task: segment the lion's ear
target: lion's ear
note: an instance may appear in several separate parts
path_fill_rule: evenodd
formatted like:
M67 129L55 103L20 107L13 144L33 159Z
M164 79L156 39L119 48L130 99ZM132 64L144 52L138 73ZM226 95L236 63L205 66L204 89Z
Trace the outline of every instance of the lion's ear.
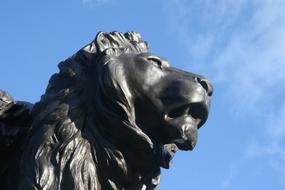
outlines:
M114 55L119 56L122 52L121 50L124 48L126 48L125 50L128 48L124 47L126 44L124 43L127 43L124 38L123 34L122 34L118 32L107 33L105 32L99 32L96 37L95 41L97 50L102 53L103 52L107 55Z
M96 40L96 46L98 50L98 52L102 52L111 47L112 45L110 41L107 37L107 34L104 32L99 32L96 37L95 42Z
M109 55L116 55L121 53L122 52L126 53L127 52L140 53L144 52L148 52L148 49L147 42L143 41L139 33L131 32L126 33L114 32L116 31L108 33L106 32L99 32L96 37L95 42L96 48L100 54L100 52L104 52Z

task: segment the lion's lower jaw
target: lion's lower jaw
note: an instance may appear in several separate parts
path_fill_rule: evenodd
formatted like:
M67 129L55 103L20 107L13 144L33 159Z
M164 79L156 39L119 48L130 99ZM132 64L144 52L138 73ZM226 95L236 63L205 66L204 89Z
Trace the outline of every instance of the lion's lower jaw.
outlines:
M166 169L168 169L170 166L172 162L172 160L174 156L177 151L178 148L177 147L175 144L167 144L163 145L161 149L160 166Z

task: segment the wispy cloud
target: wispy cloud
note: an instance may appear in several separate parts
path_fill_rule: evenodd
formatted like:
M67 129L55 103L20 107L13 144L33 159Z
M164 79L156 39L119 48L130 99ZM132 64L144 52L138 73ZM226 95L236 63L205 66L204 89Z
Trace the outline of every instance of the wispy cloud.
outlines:
M267 157L273 168L285 172L285 148L285 125L285 104L280 104L280 102L285 102L285 73L285 1L281 0L251 0L253 1L241 0L230 1L222 0L218 0L214 2L209 0L195 0L191 1L183 0L170 0L166 7L167 12L169 16L171 28L184 46L192 63L191 67L207 75L216 85L220 85L224 90L224 99L234 112L238 110L241 117L245 116L258 119L263 125L257 130L263 130L264 137L262 141L258 138L253 139L253 143L246 147L248 157ZM225 189L231 180L234 171L232 168L229 177L223 184Z
M230 189L232 185L232 181L237 173L238 171L238 170L237 166L233 165L230 167L230 170L228 176L226 176L222 182L222 188L225 189Z
M189 57L196 67L204 72L219 84L227 84L227 97L231 102L235 102L234 107L260 110L259 106L261 101L269 98L268 91L273 93L271 97L285 90L285 85L281 85L280 81L284 80L285 60L284 49L285 51L285 14L284 10L285 6L285 2L280 0L272 1L267 0L253 1L238 0L236 1L229 1L219 0L214 3L208 0L200 1L182 1L174 0L168 5L173 9L167 9L175 11L171 15L173 29L188 50Z
M248 157L252 158L257 157L268 157L270 161L270 165L272 166L274 170L278 172L283 176L285 176L285 148L284 150L285 144L285 126L284 128L285 120L285 103L282 105L280 105L280 109L275 110L275 112L272 112L268 117L266 125L267 135L267 137L262 141L258 141L257 139L253 139L253 140L249 145L246 152Z

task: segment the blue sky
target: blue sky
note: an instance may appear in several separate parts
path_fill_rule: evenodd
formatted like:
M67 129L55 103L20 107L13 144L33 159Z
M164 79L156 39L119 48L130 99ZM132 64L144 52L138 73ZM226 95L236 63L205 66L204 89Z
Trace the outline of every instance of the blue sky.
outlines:
M0 5L0 48L1 64L0 88L8 91L18 100L36 102L44 92L50 75L57 72L57 64L74 53L80 48L93 39L98 31L138 31L150 44L150 48L152 52L169 60L173 66L207 76L213 83L215 89L210 116L206 124L199 130L199 141L194 152L179 152L175 157L172 167L168 170L162 170L160 190L182 189L197 190L250 190L254 189L265 190L283 190L285 186L285 86L285 0L237 0L233 1L221 0L212 1L208 0L159 0L155 1L121 0L52 0L48 1L30 0L23 1L17 0L1 0Z

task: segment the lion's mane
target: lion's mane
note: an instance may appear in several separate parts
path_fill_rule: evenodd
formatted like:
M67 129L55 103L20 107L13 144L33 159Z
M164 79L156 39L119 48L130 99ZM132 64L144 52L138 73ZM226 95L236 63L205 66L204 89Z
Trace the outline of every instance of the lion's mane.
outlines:
M46 91L39 102L34 106L32 112L35 117L27 144L21 160L21 171L19 185L19 189L121 189L126 188L131 189L147 187L152 189L159 183L159 166L154 162L153 153L155 149L151 141L137 125L131 102L127 96L123 84L116 80L115 76L111 76L105 68L109 60L108 55L115 56L124 53L148 53L148 47L138 34L133 32L125 33L111 32L113 33L98 33L96 39L80 50L76 54L59 64L59 73L53 75L50 80Z

